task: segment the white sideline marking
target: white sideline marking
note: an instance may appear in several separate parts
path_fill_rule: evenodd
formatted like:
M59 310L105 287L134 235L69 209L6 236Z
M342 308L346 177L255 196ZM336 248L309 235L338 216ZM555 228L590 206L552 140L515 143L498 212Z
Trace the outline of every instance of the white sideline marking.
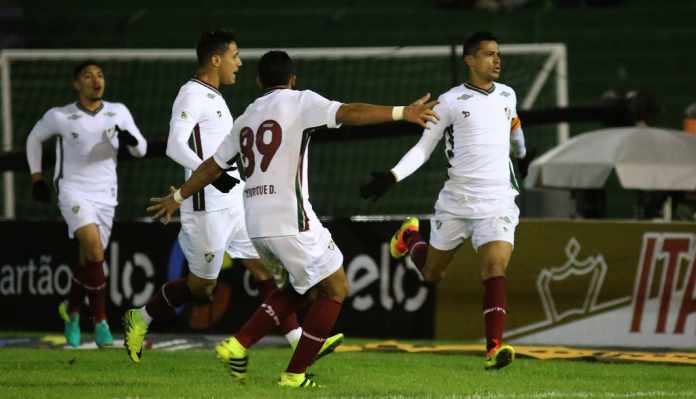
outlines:
M152 349L161 349L169 347L178 345L185 344L188 342L186 339L175 339L173 340L169 340L157 343L152 345Z

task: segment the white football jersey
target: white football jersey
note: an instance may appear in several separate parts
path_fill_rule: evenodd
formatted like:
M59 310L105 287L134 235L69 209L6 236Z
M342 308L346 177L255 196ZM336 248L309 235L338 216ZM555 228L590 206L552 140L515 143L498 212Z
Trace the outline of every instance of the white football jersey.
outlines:
M342 104L325 98L309 90L276 89L265 94L248 106L214 156L214 160L223 168L230 166L229 160L239 155L242 162L242 174L245 178L244 201L247 229L250 238L295 235L300 232L321 227L309 201L308 176L307 172L308 146L313 129L324 126L331 128L337 127L336 112Z
M223 140L229 133L233 125L233 119L226 102L221 93L215 87L195 78L190 80L181 87L172 107L172 111L167 149L167 154L178 163L185 167L185 179L189 178L194 170L206 159L212 156ZM203 211L211 211L236 207L242 210L242 192L244 184L240 183L227 193L222 193L213 186L209 185L185 200L181 208L182 212ZM225 172L236 178L240 179L234 161L225 169L236 168Z
M78 102L49 109L36 124L28 136L26 150L31 174L41 172L42 142L53 136L58 136L56 148L56 162L54 176L54 184L57 194L62 190L69 190L93 201L108 205L117 205L117 181L116 168L119 143L115 129L116 124L123 130L127 130L137 139L138 145L127 147L133 156L140 157L145 155L147 143L136 125L130 112L124 104L103 101L101 107L93 112L84 108Z
M495 83L488 92L465 82L441 95L435 110L441 118L438 122L430 125L430 134L436 134L445 139L445 155L448 162L448 174L449 178L440 194L435 207L438 212L444 212L463 217L482 218L494 216L499 210L514 205L514 198L519 192L510 157L510 134L513 127L519 126L516 109L516 95L513 89L501 83Z

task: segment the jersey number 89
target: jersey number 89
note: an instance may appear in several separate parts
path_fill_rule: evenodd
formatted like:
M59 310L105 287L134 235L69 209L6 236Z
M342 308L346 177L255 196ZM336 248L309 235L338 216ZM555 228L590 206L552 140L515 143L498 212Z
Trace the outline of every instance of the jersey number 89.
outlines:
M248 127L244 127L240 132L240 146L243 171L242 171L246 179L254 173L256 162L253 147L255 145L258 152L261 156L260 165L261 172L266 172L282 141L282 128L275 120L265 120L258 128L255 136L252 129Z

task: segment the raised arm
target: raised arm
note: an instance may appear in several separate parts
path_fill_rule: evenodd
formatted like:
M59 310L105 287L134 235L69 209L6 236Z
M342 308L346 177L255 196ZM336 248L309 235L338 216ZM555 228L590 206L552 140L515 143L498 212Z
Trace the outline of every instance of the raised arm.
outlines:
M117 125L116 130L118 134L118 141L126 145L130 154L136 158L140 158L144 157L147 151L147 142L146 140L135 123L131 114L127 107L123 106L124 110L124 118L122 122L122 126Z

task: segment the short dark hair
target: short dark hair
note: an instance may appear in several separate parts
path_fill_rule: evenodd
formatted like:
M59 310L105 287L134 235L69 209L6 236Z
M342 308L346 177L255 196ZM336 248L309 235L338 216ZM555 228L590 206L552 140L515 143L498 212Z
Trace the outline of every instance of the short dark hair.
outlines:
M468 55L475 55L476 51L480 48L480 43L483 41L498 41L497 37L490 32L486 31L480 31L472 34L464 41L463 46L463 56L465 57Z
M103 69L101 65L97 61L90 59L82 61L73 68L73 80L77 80L83 71L89 66L96 66L100 68L101 69Z
M216 30L214 31L204 32L200 37L196 49L197 59L199 66L205 66L213 55L220 55L225 53L231 43L236 42L236 34L230 31L222 30Z
M264 88L282 85L286 85L289 81L291 76L295 74L294 63L288 54L284 51L273 50L266 53L261 57L258 66L258 77L261 83Z

